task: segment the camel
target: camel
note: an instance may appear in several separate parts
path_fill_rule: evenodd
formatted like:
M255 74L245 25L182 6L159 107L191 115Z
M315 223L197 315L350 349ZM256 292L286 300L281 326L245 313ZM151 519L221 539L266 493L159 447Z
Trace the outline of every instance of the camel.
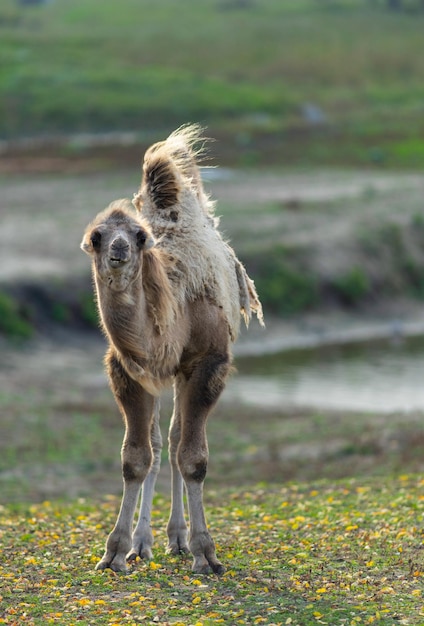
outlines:
M151 513L155 482L159 471L162 443L159 423L160 393L168 384L174 386L174 408L169 431L169 454L172 486L170 519L167 526L168 552L173 555L191 553L193 557L193 572L223 574L224 567L217 557L214 542L207 527L203 503L203 485L207 470L208 456L206 422L222 391L231 368L231 346L237 337L241 313L247 326L254 312L263 326L263 312L253 282L229 245L220 235L213 203L204 191L199 171L199 150L195 147L204 141L200 127L191 125L178 129L165 140L150 147L145 154L141 185L133 200L123 199L112 202L108 208L98 214L86 230L80 247L91 256L94 283L102 327L109 344L105 359L110 385L124 420L125 432L121 453L123 484L123 495L116 523L107 540L104 555L95 568L126 572L128 563L138 558L152 559L153 534L151 528ZM189 535L184 510L184 485L186 490L190 527ZM132 529L141 490L141 501L137 525Z

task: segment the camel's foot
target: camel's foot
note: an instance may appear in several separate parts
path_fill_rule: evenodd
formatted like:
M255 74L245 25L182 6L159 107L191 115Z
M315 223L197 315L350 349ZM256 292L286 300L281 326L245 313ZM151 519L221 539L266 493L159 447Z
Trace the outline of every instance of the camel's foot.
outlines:
M105 553L104 557L100 560L96 566L95 570L104 570L109 568L115 572L123 573L127 573L126 561L126 557L122 558L120 555L116 555Z
M214 573L221 576L225 571L223 564L217 559L214 542L208 532L203 532L196 535L193 535L190 540L190 550L193 555L193 562L192 571L199 574L205 574Z
M190 550L188 544L188 539L187 526L185 525L178 528L173 528L169 525L167 530L168 534L168 542L167 553L171 555L175 556L183 554L189 554Z
M138 557L144 560L153 560L153 554L152 550L153 544L153 534L150 527L145 528L138 532L136 530L133 535L132 544L132 548L127 555L127 561L134 561Z
M128 562L136 560L138 556L140 559L148 561L153 560L153 554L151 548L146 546L142 545L138 547L133 547L126 557Z
M103 557L96 566L96 570L104 570L108 568L116 572L127 572L126 561L126 556L131 545L131 538L125 536L118 531L113 530L109 537L106 544L106 549Z

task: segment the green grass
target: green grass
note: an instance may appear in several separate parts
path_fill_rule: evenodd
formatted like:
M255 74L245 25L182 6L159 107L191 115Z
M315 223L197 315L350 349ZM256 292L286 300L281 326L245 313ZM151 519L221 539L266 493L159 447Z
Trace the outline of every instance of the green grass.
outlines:
M153 518L156 545L153 563L135 562L127 576L116 575L110 571L96 572L93 567L102 553L104 542L117 514L118 500L110 498L99 503L82 500L72 503L45 503L31 506L13 505L0 509L0 532L3 548L0 624L54 625L72 626L79 623L117 625L151 623L208 626L214 624L290 624L295 625L424 624L423 585L424 572L422 522L424 511L424 483L421 477L403 475L395 479L292 484L283 487L262 485L248 490L214 492L207 494L207 514L219 554L228 569L223 577L192 575L191 560L165 555L165 527L170 503L162 497L155 498Z
M265 0L239 3L228 0L181 1L123 0L119 4L97 0L76 0L71 3L61 0L35 8L22 8L13 0L5 0L0 11L0 133L7 137L41 133L132 129L141 136L158 128L170 128L181 123L198 120L210 126L214 133L236 142L239 162L250 165L273 160L306 163L356 163L420 168L424 162L423 84L424 58L417 51L421 46L424 15L422 11L389 12L383 3L340 1L334 2ZM321 108L328 123L321 129L306 121L300 109L309 101ZM420 3L408 2L412 10Z

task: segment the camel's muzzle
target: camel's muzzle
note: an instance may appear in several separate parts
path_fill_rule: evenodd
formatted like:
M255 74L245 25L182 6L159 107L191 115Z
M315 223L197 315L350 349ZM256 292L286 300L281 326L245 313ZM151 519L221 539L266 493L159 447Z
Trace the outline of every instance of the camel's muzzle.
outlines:
M121 237L117 237L111 244L109 250L109 263L111 267L118 267L128 262L130 257L130 248L129 244L126 240Z

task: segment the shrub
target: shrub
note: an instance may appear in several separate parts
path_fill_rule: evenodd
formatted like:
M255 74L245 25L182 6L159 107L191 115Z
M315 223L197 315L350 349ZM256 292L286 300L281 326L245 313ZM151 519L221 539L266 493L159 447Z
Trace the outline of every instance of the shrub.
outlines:
M252 272L264 307L269 309L273 312L285 315L291 315L310 308L317 302L318 292L317 279L307 270L300 268L295 256L284 247L279 245L265 255L251 260L251 265L255 266Z
M30 337L33 333L33 329L20 307L13 297L3 292L0 292L0 332L8 337L25 339Z
M370 282L368 276L362 268L358 267L352 267L349 271L341 275L335 279L334 284L337 293L346 304L355 305L359 303L370 291Z

